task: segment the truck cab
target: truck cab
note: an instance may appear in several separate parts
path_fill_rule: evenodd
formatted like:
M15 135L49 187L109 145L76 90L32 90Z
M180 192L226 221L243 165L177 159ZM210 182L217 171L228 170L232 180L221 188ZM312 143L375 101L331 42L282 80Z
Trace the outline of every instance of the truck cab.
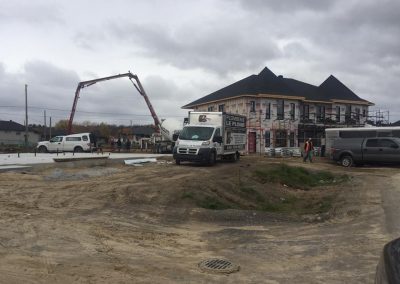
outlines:
M180 134L178 139L175 144L174 155L177 164L180 164L180 161L184 161L205 162L209 164L214 164L216 160L217 156L221 154L221 143L222 145L221 129L218 127L196 125L198 126L190 126L190 125L183 128L182 132Z

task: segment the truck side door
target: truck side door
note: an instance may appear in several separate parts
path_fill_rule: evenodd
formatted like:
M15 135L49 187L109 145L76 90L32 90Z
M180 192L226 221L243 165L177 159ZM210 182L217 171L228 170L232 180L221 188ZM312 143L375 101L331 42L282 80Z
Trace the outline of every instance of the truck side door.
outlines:
M221 137L221 130L220 128L216 128L213 138L213 142L215 149L216 147L217 155L219 155L223 154L223 145L222 143L214 142L214 138L217 137Z
M375 138L371 138L365 140L362 146L363 160L363 161L370 162L378 162L380 159L380 153L379 149L378 142L379 139Z
M400 162L400 150L399 146L396 142L389 138L380 138L378 142L379 149L380 155L380 161L385 162Z
M61 151L59 152L63 151L63 145L62 147L63 139L65 137L59 136L58 136L51 139L48 147L48 151L52 152Z

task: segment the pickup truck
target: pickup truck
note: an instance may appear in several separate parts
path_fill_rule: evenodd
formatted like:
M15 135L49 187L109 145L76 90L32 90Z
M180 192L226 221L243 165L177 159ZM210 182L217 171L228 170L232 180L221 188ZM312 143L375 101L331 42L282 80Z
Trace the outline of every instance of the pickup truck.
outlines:
M359 138L337 139L333 142L331 150L331 158L335 161L339 162L343 167L349 167L354 164L375 163L400 163L400 138L392 137L381 138L377 137L375 138Z
M58 136L54 137L48 141L42 141L38 143L37 147L37 151L42 153L51 152L64 152L68 151L73 152L87 152L95 150L96 147L95 138L91 133L81 133L77 134L74 134L66 136Z

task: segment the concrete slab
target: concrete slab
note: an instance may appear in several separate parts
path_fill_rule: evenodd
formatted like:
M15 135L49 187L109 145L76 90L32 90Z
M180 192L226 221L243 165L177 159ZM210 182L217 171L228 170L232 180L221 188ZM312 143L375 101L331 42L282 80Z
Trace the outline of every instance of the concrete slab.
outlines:
M122 153L104 152L103 154L99 153L59 153L58 155L55 153L37 153L36 155L33 153L20 153L19 155L15 153L11 154L0 154L0 166L13 165L25 165L46 164L50 164L55 163L54 159L79 159L86 158L107 157L112 160L123 159L155 158L164 157L171 157L171 154L163 154L141 153Z
M0 166L0 172L5 171L21 170L25 169L29 169L32 167L30 166L13 165L8 165L6 166Z

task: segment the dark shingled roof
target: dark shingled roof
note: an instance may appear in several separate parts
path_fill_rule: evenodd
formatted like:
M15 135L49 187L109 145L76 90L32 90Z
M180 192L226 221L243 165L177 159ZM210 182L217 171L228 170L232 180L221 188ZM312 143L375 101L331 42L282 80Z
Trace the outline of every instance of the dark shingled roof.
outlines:
M293 91L295 93L300 97L303 97L309 100L315 100L322 101L327 100L316 86L309 84L293 79L287 78L283 78L285 84L289 86Z
M293 91L287 86L281 78L277 76L271 71L266 67L257 75L252 75L236 82L230 85L208 95L190 103L182 107L187 108L193 105L196 105L218 100L227 99L243 95L256 95L262 93L285 95L295 95Z
M321 90L326 98L330 99L345 100L362 101L367 102L364 100L359 97L342 83L336 78L332 75L330 75L318 88Z
M11 121L6 121L0 120L0 131L25 131L25 126L24 126L20 124L10 120Z
M320 101L330 102L332 99L368 102L360 98L349 89L342 83L332 75L327 78L319 87L299 81L294 79L284 78L281 76L277 76L266 67L257 75L252 75L192 102L182 107L183 108L191 108L194 106L220 100L227 99L244 95L273 94L277 95L303 97L307 100Z

